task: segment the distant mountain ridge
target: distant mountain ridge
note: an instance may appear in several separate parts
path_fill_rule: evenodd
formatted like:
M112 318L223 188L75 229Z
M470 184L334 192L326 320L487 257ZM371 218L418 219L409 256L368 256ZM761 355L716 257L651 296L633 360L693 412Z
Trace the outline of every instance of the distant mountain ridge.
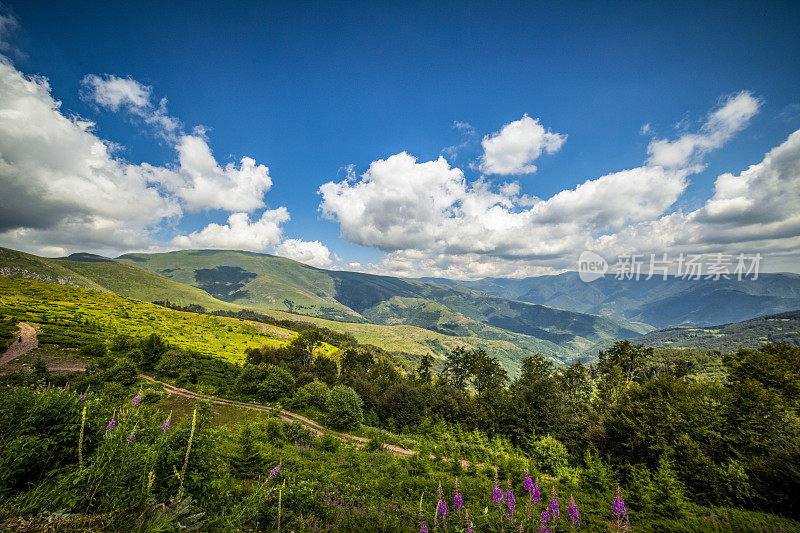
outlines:
M455 346L480 347L499 359L510 370L517 368L523 356L538 352L564 362L582 356L597 343L646 333L654 328L617 319L509 300L464 288L368 274L324 270L273 255L221 250L188 250L159 254L126 254L115 259L88 254L74 254L64 259L51 259L0 248L0 274L107 291L147 301L169 300L180 305L197 304L211 310L231 310L252 309L278 317L309 321L355 335L359 342L384 344L392 349L417 354L431 352L440 357Z
M628 321L646 323L660 329L677 326L708 326L739 321L800 308L800 276L793 274L760 274L756 280L690 280L671 276L664 280L659 276L648 280L617 280L611 275L589 283L582 282L575 271L561 274L517 279L507 278L486 278L475 281L457 281L435 278L419 278L424 281L464 287L509 299L539 304L572 311L604 315Z
M718 350L724 353L734 352L740 349L757 349L766 342L775 343L783 342L800 347L800 310L793 311L765 316L734 323L702 328L672 328L653 332L634 338L632 342L658 347L679 348L695 348L709 350Z

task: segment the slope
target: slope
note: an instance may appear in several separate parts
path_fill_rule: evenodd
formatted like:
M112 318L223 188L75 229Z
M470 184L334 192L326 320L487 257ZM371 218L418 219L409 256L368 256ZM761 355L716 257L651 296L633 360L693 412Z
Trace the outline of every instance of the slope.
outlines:
M739 349L756 349L766 342L783 342L800 347L800 310L770 315L739 322L704 328L673 328L652 332L631 340L634 342L656 347L683 348L695 348L707 350L718 350L725 353L733 352Z
M124 254L118 260L203 289L215 297L249 308L265 310L284 310L312 317L384 325L413 325L451 336L475 336L485 340L502 340L519 344L518 358L534 350L550 355L575 356L599 341L626 337L646 332L653 328L623 321L509 300L476 292L466 288L354 272L330 271L312 267L283 258L249 252L202 250L189 250L158 254Z
M582 282L576 272L567 272L559 275L534 277L521 279L493 278L465 282L428 278L422 280L458 285L502 297L561 308L583 313L596 313L629 321L642 322L661 328L684 325L704 326L745 320L756 317L800 308L800 276L792 274L760 274L756 280L716 280L710 279L690 280L672 276L665 279L655 277L649 280L618 280L611 276L589 283Z
M204 291L190 285L182 284L147 271L106 258L91 254L74 254L68 258L54 259L41 257L5 248L0 248L0 275L105 291L150 302L167 300L182 306L192 304L199 305L214 310L237 310L241 307L214 298Z

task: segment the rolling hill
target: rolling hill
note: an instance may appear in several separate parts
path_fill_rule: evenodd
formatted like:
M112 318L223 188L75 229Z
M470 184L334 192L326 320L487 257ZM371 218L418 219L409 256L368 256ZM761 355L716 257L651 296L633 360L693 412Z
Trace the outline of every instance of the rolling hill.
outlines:
M617 280L610 276L588 283L581 282L576 272L567 272L559 275L533 277L520 279L494 278L463 282L434 278L421 278L426 281L465 287L504 298L546 305L583 313L601 314L623 320L645 323L658 328L677 326L707 326L741 321L756 317L800 308L800 276L793 274L760 274L757 280L686 280L676 277L630 280Z
M376 344L414 359L428 352L440 357L455 346L482 348L502 361L509 370L516 370L523 355L540 352L560 362L584 355L596 344L648 332L653 328L620 320L515 301L477 292L467 288L351 272L329 271L308 266L285 258L249 252L206 250L191 250L158 254L127 254L115 259L88 254L74 254L66 258L51 259L0 248L0 275L16 277L105 291L145 301L167 300L182 306L197 304L209 310L236 311L250 308L277 317L310 322L353 335L359 342Z
M127 254L117 258L119 262L146 269L174 280L200 288L217 298L249 308L267 310L283 310L318 318L383 325L412 325L449 336L476 337L486 340L502 340L520 344L521 352L540 351L548 355L570 357L579 354L597 342L645 333L653 328L625 321L510 300L465 288L391 277L315 268L284 258L249 252L214 250L187 250L160 254Z
M718 350L724 353L733 352L739 349L756 349L766 342L776 343L782 342L800 347L800 310L765 316L734 323L702 328L673 328L656 331L630 340L634 342L656 347L681 348L694 348L708 350Z

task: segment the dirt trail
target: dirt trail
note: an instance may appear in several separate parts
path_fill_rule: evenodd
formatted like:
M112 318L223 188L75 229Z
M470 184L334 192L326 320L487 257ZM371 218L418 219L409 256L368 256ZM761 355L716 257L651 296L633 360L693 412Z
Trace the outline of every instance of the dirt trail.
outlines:
M145 375L139 375L145 380L162 385L167 392L183 397L195 399L205 400L217 405L225 405L274 414L283 420L299 422L319 435L326 430L323 426L301 415L284 410L275 408L205 395L174 386ZM369 439L353 435L327 430L334 436L345 442L352 442L360 446L365 446ZM407 456L415 454L415 451L393 445L385 444L384 448L389 452L396 455Z
M210 401L212 404L232 406L274 414L283 420L299 422L319 435L326 431L324 427L308 418L285 410L205 395L168 384L146 375L139 375L145 380L162 385L167 392L183 397ZM15 340L12 344L0 358L0 366L5 366L10 362L38 346L38 340L36 330L28 324L22 322L18 324L21 330L22 342ZM345 442L352 442L359 446L365 446L369 439L362 437L328 430L334 436ZM392 454L402 456L409 456L415 454L415 451L393 445L385 444L384 449ZM84 370L82 365L65 365L63 370L68 371ZM54 366L51 370L62 370Z
M13 342L0 358L0 366L3 366L20 356L37 347L38 347L38 339L36 331L33 327L26 323L21 322L17 325L21 330L22 343L15 338Z

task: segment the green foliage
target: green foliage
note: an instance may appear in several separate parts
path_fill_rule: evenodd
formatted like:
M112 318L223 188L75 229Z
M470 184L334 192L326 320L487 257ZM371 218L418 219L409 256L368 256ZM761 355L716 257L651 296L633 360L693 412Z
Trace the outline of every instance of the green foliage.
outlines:
M330 395L330 389L327 384L317 380L315 380L307 384L302 387L308 396L308 404L323 410L327 409Z
M565 446L552 436L548 435L534 442L531 448L531 458L541 471L551 475L557 476L568 467L569 455Z
M346 430L351 430L360 427L363 421L362 401L358 394L350 387L342 385L337 385L331 389L329 398L327 403L328 419L331 426L337 429Z

